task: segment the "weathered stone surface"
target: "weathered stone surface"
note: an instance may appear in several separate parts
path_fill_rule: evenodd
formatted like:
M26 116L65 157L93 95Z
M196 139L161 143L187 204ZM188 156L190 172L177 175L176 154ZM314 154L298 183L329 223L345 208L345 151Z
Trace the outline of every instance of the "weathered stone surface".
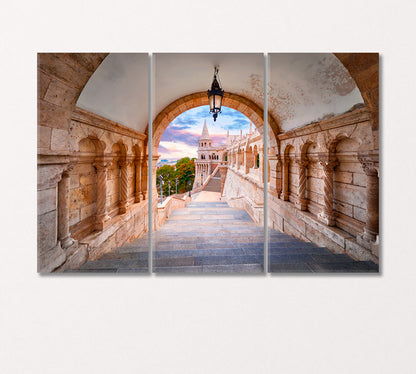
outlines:
M341 172L362 173L362 167L360 163L358 162L343 162L336 168Z
M55 129L56 128L52 129L51 142L51 150L58 151L63 151L68 150L69 146L69 134L67 130Z
M58 243L56 246L46 251L39 253L38 251L38 272L43 273L50 273L63 264L66 258L65 252L62 249Z
M348 201L352 203L352 205L360 207L365 207L366 197L366 192L365 188L357 186L343 184L335 183L334 194L334 198L339 201Z
M38 247L40 250L40 255L47 251L56 246L57 242L57 214L56 209L47 213L38 216Z
M60 272L63 271L71 269L79 269L88 259L88 252L87 247L86 245L82 245L77 248L77 249L72 255L67 258L64 264L59 270Z
M38 99L42 99L46 93L47 90L50 82L51 80L50 76L38 70L38 86L37 84L38 90Z
M74 62L72 63L65 59L64 54L54 53L38 53L38 68L43 72L53 77L55 77L65 82L69 85L75 88L82 88L89 78L92 73Z
M353 216L353 207L352 205L341 202L335 200L334 203L334 210L338 212L342 213L351 217Z
M95 202L91 204L86 206L81 207L80 212L80 219L83 220L95 214L96 212L96 204Z
M306 235L307 239L319 246L324 247L326 247L332 250L333 252L337 253L341 253L345 252L343 247L339 245L327 236L321 232L315 229L311 226L306 226Z
M64 166L57 164L58 165L51 164L53 165L39 165L37 169L37 189L40 190L52 188L56 187L61 178Z
M79 183L84 186L95 184L97 183L97 179L95 173L94 174L82 175L79 176Z
M351 184L353 180L353 174L350 172L335 172L334 175L334 180L337 182Z
M360 221L365 223L366 219L366 210L358 207L354 207L353 210L354 208L353 218L354 218Z
M38 148L43 148L48 149L50 148L51 136L51 128L43 126L38 126Z
M74 210L70 212L69 221L69 225L72 226L79 222L80 220L80 214L79 210Z
M358 259L362 261L372 261L376 263L378 263L378 258L371 253L370 251L359 245L358 244L355 239L347 239L346 242L346 246L345 250L349 255L358 260Z
M68 129L70 122L70 110L66 108L62 108L57 106L53 104L42 101L38 102L38 125L42 125L48 127L62 129Z
M363 173L354 173L353 176L353 184L359 186L366 187L367 183L366 175Z
M53 210L56 210L57 206L57 193L56 188L49 188L51 189L47 189L38 191L38 209L37 214L40 215L44 214Z
M63 83L57 80L52 80L49 84L48 89L44 97L44 100L55 105L65 108L71 109L75 103L78 96L78 90Z

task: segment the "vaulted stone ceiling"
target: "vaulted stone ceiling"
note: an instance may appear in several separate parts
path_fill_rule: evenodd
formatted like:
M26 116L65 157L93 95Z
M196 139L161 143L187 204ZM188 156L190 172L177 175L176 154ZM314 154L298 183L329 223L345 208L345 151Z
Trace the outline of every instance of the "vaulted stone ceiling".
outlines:
M354 81L342 64L333 54L288 54L270 54L269 89L269 109L284 131L299 127L326 117L346 112L355 105L363 103L361 95ZM207 90L212 82L213 66L220 65L219 79L224 90L247 97L263 108L263 70L264 62L262 54L193 54L174 54L155 54L154 74L155 78L154 86L155 116L173 101L186 95ZM111 53L105 59L92 76L82 92L77 102L78 106L142 132L146 130L147 125L148 95L148 54L116 54Z

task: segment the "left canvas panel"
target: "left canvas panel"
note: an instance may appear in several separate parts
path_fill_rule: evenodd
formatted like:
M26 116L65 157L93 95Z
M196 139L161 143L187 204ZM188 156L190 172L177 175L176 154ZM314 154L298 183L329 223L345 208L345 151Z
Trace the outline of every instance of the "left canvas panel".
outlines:
M38 273L64 272L149 273L148 208L148 157L147 148L149 58L147 53L38 53L38 173L37 188L38 220Z

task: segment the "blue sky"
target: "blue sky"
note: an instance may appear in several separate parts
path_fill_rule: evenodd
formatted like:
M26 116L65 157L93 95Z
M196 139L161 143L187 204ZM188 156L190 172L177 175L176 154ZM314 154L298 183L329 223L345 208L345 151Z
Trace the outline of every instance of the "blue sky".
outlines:
M222 113L219 114L215 123L211 114L209 112L209 105L191 109L181 114L172 121L162 136L158 151L160 156L160 162L175 161L183 157L196 157L197 153L198 140L202 131L204 122L206 119L209 133L213 140L213 145L225 144L227 130L229 130L231 136L239 134L241 129L245 135L249 130L250 120L244 115L236 110L226 107L222 107Z

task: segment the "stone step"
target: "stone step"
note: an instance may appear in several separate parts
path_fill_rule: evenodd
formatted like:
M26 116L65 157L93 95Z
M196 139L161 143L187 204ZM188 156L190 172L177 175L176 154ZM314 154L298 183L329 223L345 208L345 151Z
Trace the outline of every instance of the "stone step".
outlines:
M158 274L259 274L263 273L263 266L260 264L233 264L231 265L211 265L193 266L171 267L155 267L154 272Z
M262 226L256 226L244 210L230 208L226 202L190 202L186 208L173 211L167 221L153 234L152 253L153 271L157 273L212 274L262 273L264 258L264 232ZM305 242L275 230L269 229L268 234L269 271L273 273L360 272L378 272L378 265L371 262L357 262L345 254L336 254L325 248L317 246L309 242ZM75 272L137 273L148 274L149 233L143 237L105 254L95 261L89 261Z

